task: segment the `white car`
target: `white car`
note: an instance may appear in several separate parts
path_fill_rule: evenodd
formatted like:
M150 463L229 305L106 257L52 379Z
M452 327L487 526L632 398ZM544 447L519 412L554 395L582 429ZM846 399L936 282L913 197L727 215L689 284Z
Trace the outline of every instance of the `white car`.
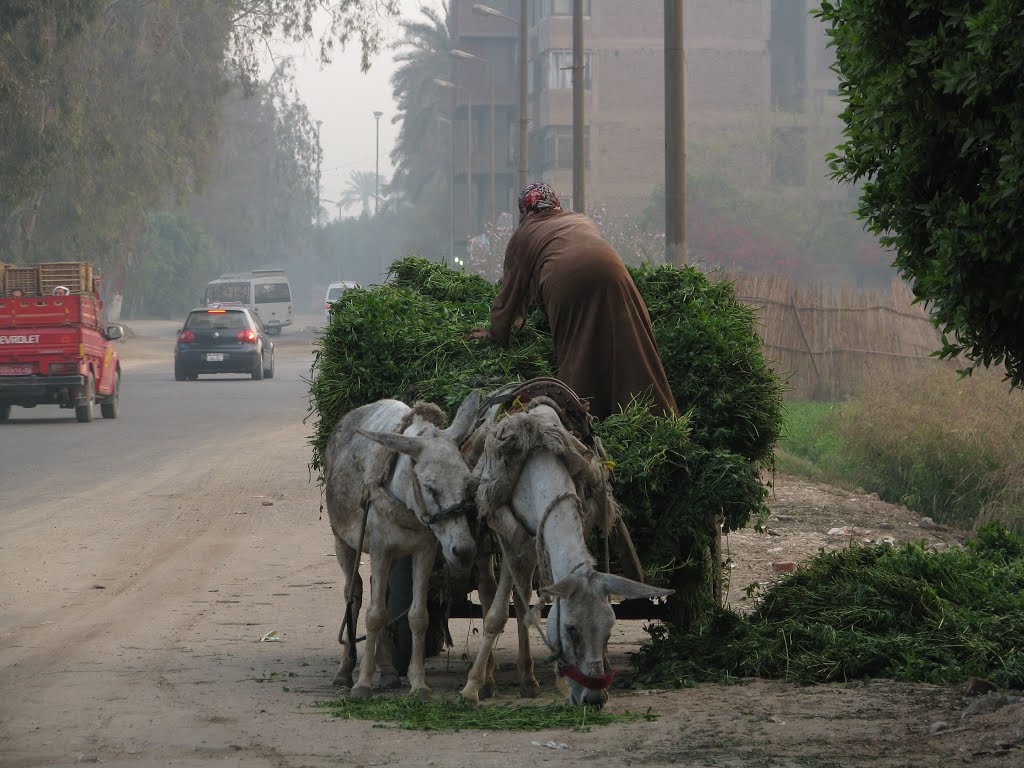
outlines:
M324 302L325 310L325 321L329 323L331 308L334 302L348 289L360 287L358 283L350 281L331 282L327 288Z

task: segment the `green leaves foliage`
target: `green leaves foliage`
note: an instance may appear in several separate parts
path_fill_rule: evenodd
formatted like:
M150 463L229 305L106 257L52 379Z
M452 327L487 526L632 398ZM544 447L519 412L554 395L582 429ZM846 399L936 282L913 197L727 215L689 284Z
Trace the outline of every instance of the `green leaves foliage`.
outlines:
M915 296L928 304L935 323L943 331L942 357L965 356L970 369L1002 365L1014 387L1024 384L1024 213L1024 94L1020 87L1020 63L1024 58L1024 16L1015 0L824 0L817 14L826 23L836 54L846 140L829 159L836 178L864 182L858 213L896 254L894 264L913 285Z

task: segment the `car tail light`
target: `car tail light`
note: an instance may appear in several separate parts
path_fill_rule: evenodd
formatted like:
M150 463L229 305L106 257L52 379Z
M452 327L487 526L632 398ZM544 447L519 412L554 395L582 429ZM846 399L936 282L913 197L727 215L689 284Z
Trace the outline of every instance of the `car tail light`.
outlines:
M236 334L236 338L240 341L247 342L255 342L258 337L255 331L251 329L245 329L240 331Z
M77 362L50 362L48 368L50 375L65 374L77 374L79 370Z
M325 303L325 309L330 309L332 305L331 303Z
M179 342L196 342L196 337L195 333L190 330L184 330L179 332L177 338Z

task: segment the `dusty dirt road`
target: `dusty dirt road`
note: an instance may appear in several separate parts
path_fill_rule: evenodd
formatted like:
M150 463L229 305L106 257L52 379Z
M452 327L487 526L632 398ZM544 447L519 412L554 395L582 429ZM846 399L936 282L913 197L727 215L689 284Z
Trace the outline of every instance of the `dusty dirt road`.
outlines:
M614 691L609 708L656 713L658 719L577 731L424 733L330 718L310 708L315 701L331 698L343 596L326 520L319 517L319 491L309 478L304 386L311 350L309 334L281 337L275 389L255 390L248 381L176 385L170 380L167 334L155 328L153 337L141 332L124 345L126 408L117 428L142 430L147 437L121 456L89 457L76 442L66 449L61 430L114 429L110 423L16 425L0 435L0 570L0 765L15 766L98 764L117 766L520 766L551 765L712 766L1024 766L1024 704L960 719L970 701L957 689L886 682L804 687L769 681L678 690ZM772 562L803 559L822 546L842 546L849 537L926 538L940 545L956 545L957 534L928 526L906 510L863 496L778 477L769 534L735 533L728 541L733 573L730 595L742 609L743 585L773 578ZM429 664L428 680L439 694L460 689L476 639L471 621L452 621L455 648ZM60 473L51 471L45 484L29 482L25 450L44 450L47 461L80 467L73 488L59 488ZM640 622L621 622L613 632L612 659L621 670L644 635ZM508 632L500 650L500 701L515 701L512 642ZM266 391L281 403L278 411L248 413L244 399ZM542 669L543 701L558 700L549 670ZM930 727L941 720L950 726L932 736ZM282 642L259 642L271 630ZM542 745L550 741L569 745L558 751ZM164 446L150 457L145 445Z

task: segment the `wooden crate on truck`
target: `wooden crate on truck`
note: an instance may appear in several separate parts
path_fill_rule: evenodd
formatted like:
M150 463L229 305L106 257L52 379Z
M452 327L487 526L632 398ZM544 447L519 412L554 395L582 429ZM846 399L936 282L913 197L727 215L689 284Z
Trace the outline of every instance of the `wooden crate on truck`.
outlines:
M18 289L26 296L38 296L40 292L39 270L37 266L19 267L10 265L6 265L4 272L3 289L4 295L9 296Z
M72 262L56 262L42 263L38 265L39 275L39 290L44 295L50 295L55 288L62 286L68 288L71 293L84 293L91 292L93 287L92 266L90 262L74 261Z

